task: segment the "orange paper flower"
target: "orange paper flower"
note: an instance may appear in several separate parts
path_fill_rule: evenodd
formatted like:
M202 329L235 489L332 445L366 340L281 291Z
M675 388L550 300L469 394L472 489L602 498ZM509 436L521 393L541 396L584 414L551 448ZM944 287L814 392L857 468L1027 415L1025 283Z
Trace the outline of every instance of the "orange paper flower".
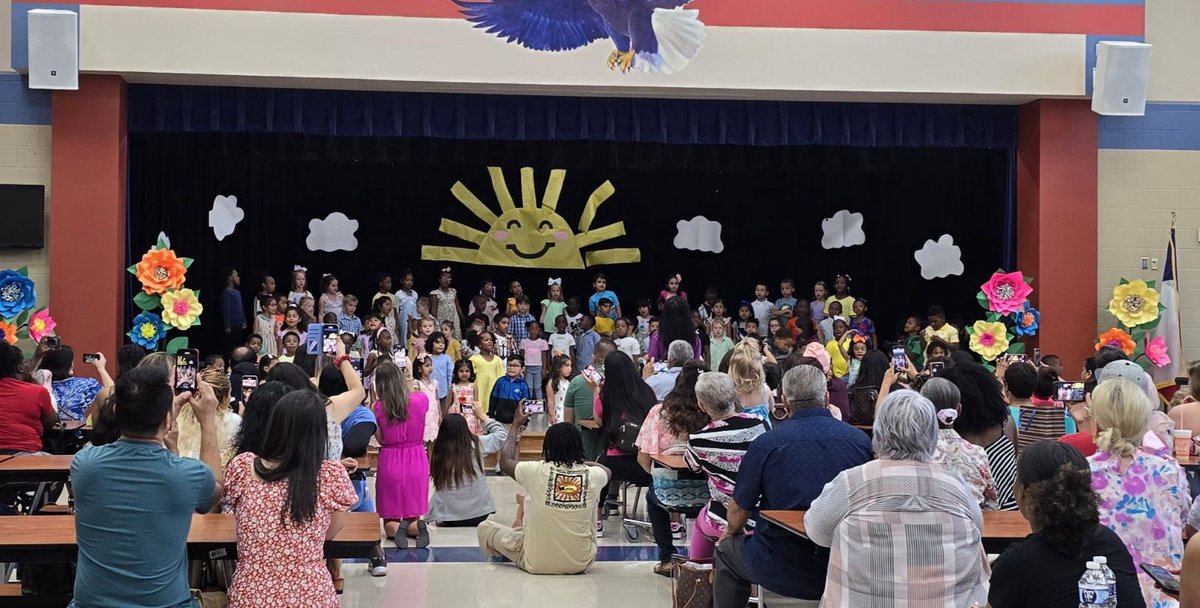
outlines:
M186 268L183 261L170 249L152 249L144 254L140 262L136 263L135 274L141 283L146 294L163 294L169 289L179 289L185 281Z
M7 323L3 321L0 321L0 333L2 336L3 341L11 345L16 345L18 338L17 334L18 328L16 325Z
M1094 346L1097 351L1106 346L1113 347L1119 349L1127 355L1132 355L1135 349L1135 343L1130 335L1124 331L1118 328L1111 328L1097 337L1098 343Z

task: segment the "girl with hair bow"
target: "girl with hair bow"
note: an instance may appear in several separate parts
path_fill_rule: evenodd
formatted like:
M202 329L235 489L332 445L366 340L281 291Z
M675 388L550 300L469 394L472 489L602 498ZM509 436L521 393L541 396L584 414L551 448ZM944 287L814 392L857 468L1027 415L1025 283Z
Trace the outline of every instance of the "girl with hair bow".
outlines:
M562 289L562 278L550 277L547 282L547 295L545 299L541 300L541 312L539 316L539 320L543 328L554 328L557 317L561 315L565 314L566 305Z
M292 305L299 306L302 299L306 297L312 299L312 294L306 289L307 283L307 268L300 265L294 265L292 273L292 285L291 290L288 294L288 300Z

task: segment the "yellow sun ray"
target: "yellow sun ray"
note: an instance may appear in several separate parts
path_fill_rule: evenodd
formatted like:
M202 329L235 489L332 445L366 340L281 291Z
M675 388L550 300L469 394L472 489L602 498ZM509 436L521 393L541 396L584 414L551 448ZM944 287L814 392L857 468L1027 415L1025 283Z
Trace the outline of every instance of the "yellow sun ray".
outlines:
M477 217L486 224L491 226L499 217L493 212L461 182L456 182L451 189L452 194L469 210Z
M530 167L524 167L520 169L521 180L522 202L522 207L526 209L537 209L538 204L535 184L534 179L534 170Z
M488 169L496 196L501 208L502 213L515 209L515 204L506 183L501 167L488 167Z
M470 264L474 264L478 263L478 249L473 249L456 247L436 246L430 246L426 245L422 247L421 258L425 260L434 260Z
M576 243L581 249L598 243L622 236L624 236L625 232L623 222L618 222L585 232L577 236Z
M550 175L543 198L542 208L555 213L565 178L566 171L563 169L555 169L550 172Z
M472 243L476 245L480 245L486 237L486 233L452 220L443 218L439 226L439 231L449 235Z
M637 248L614 248L585 253L586 265L589 267L600 265L632 263L637 263L641 261L640 250Z
M587 232L589 229L599 206L615 193L615 189L611 182L607 180L595 189L588 199L580 219L578 226L580 232Z

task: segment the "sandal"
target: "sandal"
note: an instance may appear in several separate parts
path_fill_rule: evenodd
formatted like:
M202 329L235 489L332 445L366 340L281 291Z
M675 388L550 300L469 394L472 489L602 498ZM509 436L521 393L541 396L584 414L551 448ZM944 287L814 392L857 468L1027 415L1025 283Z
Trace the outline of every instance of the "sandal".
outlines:
M660 575L671 579L673 575L673 567L671 563L659 563L654 565L653 570L654 574Z
M333 578L332 581L336 594L343 594L344 584L344 579L339 577L340 578Z

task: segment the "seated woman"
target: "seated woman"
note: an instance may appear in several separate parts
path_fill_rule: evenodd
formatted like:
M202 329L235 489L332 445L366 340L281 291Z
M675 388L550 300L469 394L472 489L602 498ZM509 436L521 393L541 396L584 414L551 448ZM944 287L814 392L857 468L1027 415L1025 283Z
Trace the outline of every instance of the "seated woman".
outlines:
M966 441L952 428L961 408L961 394L958 388L948 380L934 377L925 382L919 392L934 404L939 422L939 438L932 462L941 464L956 474L964 481L983 510L999 510L997 489L991 474L986 452L980 447Z
M74 377L74 350L69 346L63 345L56 349L46 352L38 368L50 371L52 378L51 388L60 420L83 420L87 409L102 388L101 382L91 378ZM94 364L105 385L113 385L101 360Z
M260 454L244 453L234 458L228 465L225 482L225 501L235 510L239 548L239 561L228 596L230 608L282 605L301 605L314 608L337 608L339 604L332 580L324 564L323 541L334 536L343 526L343 512L356 502L357 495L341 463L324 459L327 440L326 399L313 391L299 390L288 393L275 405Z
M1076 432L1076 423L1066 408L1052 399L1054 383L1058 381L1057 373L1049 367L1037 368L1026 362L1017 362L1008 366L1003 375L1005 385L1009 398L1009 411L1017 430L1017 450L1019 454L1024 447L1040 440L1056 440L1065 435Z
M775 402L765 381L764 358L761 343L755 338L746 338L737 343L732 351L728 373L737 387L739 410L761 417L771 427L770 412Z
M695 531L690 542L689 559L696 561L707 561L712 559L716 541L727 529L727 506L732 498L738 471L742 460L752 441L768 430L763 420L751 414L737 412L736 386L727 374L717 372L702 374L696 383L696 398L700 407L712 421L688 437L688 450L684 457L693 470L704 472L707 476L710 499L697 518Z
M463 415L448 415L442 421L431 450L430 463L430 475L435 491L430 499L427 519L445 527L475 527L496 510L483 467L483 457L499 451L508 435L505 425L488 417L483 408L472 408L473 415L485 431L479 437L472 433Z
M652 484L650 476L638 463L636 441L647 415L657 400L654 392L641 377L630 357L615 349L604 358L604 377L594 409L594 418L601 420L601 431L606 448L597 462L611 471L605 491L601 494L600 513L597 524L597 533L603 533L604 496L615 498L619 482L626 481L637 486L648 487ZM648 511L661 508L648 501Z
M948 367L938 376L954 383L961 393L961 409L953 427L963 439L984 449L988 458L989 467L997 488L1000 511L1016 511L1016 503L1013 493L1013 483L1016 467L1015 434L1006 404L1003 399L1001 386L986 368L969 360L969 353L955 350L953 365Z
M1183 539L1185 520L1191 501L1185 474L1174 459L1153 455L1141 447L1151 406L1143 389L1132 382L1118 378L1104 381L1091 394L1091 406L1098 428L1097 453L1088 458L1092 476L1092 486L1100 498L1099 522L1115 531L1124 542L1135 564L1150 563L1177 572L1181 566L1184 548ZM1147 606L1169 607L1178 605L1177 601L1158 591L1149 575L1139 572L1142 590Z
M221 371L209 368L200 374L201 379L212 386L218 405L215 415L218 427L218 450L221 455L222 464L227 464L237 451L233 443L241 424L241 417L230 410L230 400L231 388L228 377ZM189 404L185 404L180 410L176 420L178 432L178 452L180 456L191 458L199 458L200 448L200 425Z
M700 365L690 360L684 364L676 379L675 387L667 394L662 404L654 405L648 413L637 437L637 461L652 478L651 491L647 496L649 517L658 552L659 563L653 568L656 574L670 576L670 560L674 552L673 537L677 534L683 536L682 524L672 523L667 508L696 511L706 503L709 493L704 478L689 471L676 471L653 463L652 455L681 455L686 451L688 435L703 428L710 421L707 415L697 404L695 386L701 371Z
M24 381L21 372L21 367L25 360L23 352L17 347L0 340L0 401L3 405L0 410L0 453L11 454L26 452L40 452L43 447L42 437L45 431L53 427L59 421L52 406L49 392L40 385Z
M931 402L914 391L904 390L893 392L882 402L874 420L872 443L878 459L842 472L827 485L805 514L806 533L814 543L831 549L822 606L921 605L967 606L986 600L987 566L981 539L982 515L979 506L957 476L931 461L938 439L936 412Z
M1015 490L1021 513L1029 522L1033 532L1025 539L1009 547L994 562L988 601L991 608L1075 608L1079 605L1078 582L1094 556L1104 556L1116 577L1117 604L1122 608L1145 607L1138 578L1138 569L1118 535L1099 523L1098 511L1099 501L1092 487L1092 478L1088 462L1078 450L1064 443L1053 441L1041 441L1027 446L1019 459Z

